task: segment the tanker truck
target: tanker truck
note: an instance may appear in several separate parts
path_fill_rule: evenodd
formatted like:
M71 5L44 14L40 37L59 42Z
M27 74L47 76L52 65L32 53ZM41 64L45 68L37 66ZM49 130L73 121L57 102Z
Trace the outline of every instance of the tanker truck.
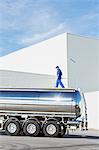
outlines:
M22 133L25 135L34 136L38 136L39 134L43 134L44 136L53 137L62 136L66 134L66 133L69 134L69 130L73 129L77 129L82 127L84 130L85 126L87 129L87 119L86 104L83 93L80 90L76 89L69 89L71 88L65 89L60 89L56 88L52 89L42 88L2 88L4 89L0 89L0 128L1 132L3 130L6 134L11 135L20 135L18 134Z

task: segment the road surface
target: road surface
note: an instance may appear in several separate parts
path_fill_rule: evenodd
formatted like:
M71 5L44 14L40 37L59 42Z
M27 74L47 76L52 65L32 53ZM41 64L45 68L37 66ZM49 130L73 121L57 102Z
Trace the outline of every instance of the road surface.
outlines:
M10 136L3 134L5 133L0 133L0 150L99 150L99 131L75 131L70 133L70 136L65 136L61 138L56 138L40 137L36 137L22 136Z

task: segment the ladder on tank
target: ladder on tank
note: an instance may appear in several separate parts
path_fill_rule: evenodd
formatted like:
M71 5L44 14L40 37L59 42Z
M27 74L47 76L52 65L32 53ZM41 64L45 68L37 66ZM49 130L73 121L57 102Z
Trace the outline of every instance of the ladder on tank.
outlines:
M82 124L81 127L82 125L82 130L88 130L88 124L87 111L87 106L84 94L85 93L81 92L82 97L84 101L85 109L85 118L86 119L82 120Z

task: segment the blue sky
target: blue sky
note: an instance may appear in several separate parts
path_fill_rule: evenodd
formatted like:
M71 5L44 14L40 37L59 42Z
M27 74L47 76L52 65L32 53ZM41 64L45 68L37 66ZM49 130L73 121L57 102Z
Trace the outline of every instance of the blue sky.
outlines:
M17 50L21 48L29 46L36 43L54 36L60 34L64 32L68 32L74 34L90 37L99 38L99 0L0 0L0 56L3 56L7 54Z

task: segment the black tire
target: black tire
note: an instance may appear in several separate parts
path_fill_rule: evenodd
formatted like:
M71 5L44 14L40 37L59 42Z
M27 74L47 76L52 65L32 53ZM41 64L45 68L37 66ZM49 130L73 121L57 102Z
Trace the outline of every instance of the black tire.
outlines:
M57 137L59 133L60 128L56 121L48 121L46 124L44 124L44 126L43 126L43 132L45 136L47 136L47 137ZM52 131L49 131L52 130ZM51 128L53 128L51 129ZM49 128L49 129L48 129Z
M18 121L17 120L13 120L9 119L5 124L4 129L5 129L5 133L9 135L19 135L20 131L20 125Z
M25 135L33 136L37 136L39 134L40 130L40 125L37 121L33 120L27 120L24 125L23 127L23 131Z
M65 125L61 124L63 125L60 125L60 132L58 136L59 137L63 137L65 135L66 131L66 129Z

